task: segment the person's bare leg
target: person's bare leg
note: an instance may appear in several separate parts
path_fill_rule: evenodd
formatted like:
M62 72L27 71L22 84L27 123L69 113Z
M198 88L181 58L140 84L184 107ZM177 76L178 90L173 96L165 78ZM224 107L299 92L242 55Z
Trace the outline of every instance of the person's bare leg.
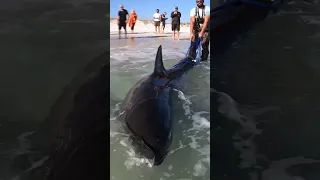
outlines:
M177 31L178 40L180 40L180 31Z
M175 40L175 31L173 31L173 40Z
M121 30L119 30L119 39L121 39Z
M127 30L125 28L125 37L127 40Z
M158 32L160 35L160 24L158 27Z

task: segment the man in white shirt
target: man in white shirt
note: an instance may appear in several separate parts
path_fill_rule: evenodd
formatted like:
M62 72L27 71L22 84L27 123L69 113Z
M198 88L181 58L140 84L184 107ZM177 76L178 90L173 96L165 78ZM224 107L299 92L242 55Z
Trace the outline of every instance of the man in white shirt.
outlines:
M202 38L203 39L202 44L203 51L202 52L202 60L207 60L209 53L210 32L210 27L209 23L210 19L210 7L204 5L204 0L196 0L197 6L197 7L192 9L190 12L190 41L194 41L196 37Z
M158 33L160 33L160 22L161 14L159 13L159 9L156 9L156 12L153 16L154 24L155 28L155 32Z

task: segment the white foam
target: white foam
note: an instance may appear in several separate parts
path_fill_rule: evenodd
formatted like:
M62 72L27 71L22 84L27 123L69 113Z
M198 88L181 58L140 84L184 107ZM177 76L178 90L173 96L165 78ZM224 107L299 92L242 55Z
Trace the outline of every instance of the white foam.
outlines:
M197 112L192 115L193 123L193 129L202 130L210 130L210 122L205 118L200 116L203 114L210 114L210 112L200 111L202 112Z
M314 25L320 25L320 18L315 16L311 16L303 15L299 17L301 18L301 19L304 23Z
M110 121L115 121L117 118L116 119L117 115L116 113L120 111L120 107L121 103L117 103L114 107L112 107L110 111L111 112L110 115L111 113L110 117Z
M131 169L135 166L148 165L146 166L151 167L153 166L149 159L145 158L141 158L141 157L136 155L136 153L130 144L129 139L129 135L125 133L121 133L110 129L110 144L114 144L115 142L123 147L125 153L126 160L124 161L124 165L128 168L126 169ZM115 151L117 151L117 149L112 150Z
M206 172L208 169L204 164L203 162L207 162L207 161L205 158L204 160L202 159L198 161L199 162L195 164L194 169L193 175L196 176L205 176Z
M285 159L274 162L271 163L268 168L261 173L261 178L259 178L259 174L261 167L257 166L257 158L265 159L268 163L269 162L266 158L256 153L256 147L253 141L254 137L262 132L261 130L256 127L257 122L254 118L255 115L260 115L272 111L279 111L280 109L276 107L267 107L259 109L251 110L247 108L241 110L247 115L245 116L241 114L236 102L229 96L224 93L220 93L214 90L212 91L216 92L220 94L219 100L221 104L219 108L219 112L225 116L229 120L238 123L240 126L239 130L234 134L233 139L235 140L234 145L235 149L240 150L240 156L241 162L239 166L241 168L251 168L254 170L251 174L251 180L304 180L304 178L296 176L292 176L286 172L286 169L293 165L305 163L311 163L320 162L319 160L307 159L301 157L297 157ZM242 133L248 134L249 132L251 136L242 137Z
M262 180L305 180L304 178L296 176L292 176L286 172L286 169L294 165L303 164L316 163L320 162L320 160L307 159L303 157L294 157L292 158L284 159L277 161L273 162L269 167L268 169L263 171L262 174Z
M121 127L121 126L117 120L116 122L116 120L120 114L124 113L122 112L117 115L116 116L116 112L119 112L120 108L120 103L119 103L115 105L115 107L111 109L110 126L111 124L110 131L110 144L119 143L123 147L126 154L126 159L124 163L124 164L127 168L128 169L132 169L133 166L137 166L146 165L146 163L148 167L152 167L152 163L150 163L148 159L142 158L138 158L132 147L129 145L128 138L129 134L118 132L120 131L119 126ZM112 150L117 152L117 149Z
M210 165L210 123L206 118L201 116L201 115L206 114L211 114L208 112L203 111L199 112L193 112L191 109L192 102L190 100L191 97L186 97L183 92L176 90L178 92L178 96L183 102L183 108L185 111L185 115L189 117L188 118L192 120L192 127L187 130L187 136L191 141L188 146L195 150L199 153L200 157L203 156L203 158L198 161L194 166L194 170L193 175L196 176L205 176L208 169L209 169ZM203 142L205 139L206 143L204 144Z
M241 119L242 115L240 113L237 109L236 106L236 102L228 95L222 92L218 92L220 96L218 100L219 100L220 104L219 108L218 109L219 112L230 120L238 122L239 124L243 124L243 122Z
M256 163L256 149L255 145L253 141L254 136L261 133L261 130L258 130L256 126L257 122L252 118L249 118L241 114L237 107L237 103L228 95L224 93L220 92L218 92L220 96L219 99L220 105L218 109L220 113L224 115L227 119L236 123L241 126L237 132L236 132L232 138L237 141L234 142L234 146L239 152L240 150L240 156L241 162L239 166L241 168L249 168L253 167ZM241 135L243 134L251 134L251 136L246 136L244 139Z
M175 89L175 91L179 92L178 93L178 97L182 100L184 101L183 106L182 104L184 111L185 109L185 115L189 116L189 118L191 113L190 106L192 104L190 100L185 96L183 92Z
M30 142L27 138L29 136L35 133L35 131L31 131L33 132L27 132L23 133L16 138L19 140L20 146L19 144L19 149L16 149L17 154L15 155L26 153L32 152L28 149L31 147Z
M124 165L128 168L126 169L131 169L135 166L139 166L144 165L144 166L146 165L151 168L153 166L151 162L148 159L144 158L138 158L138 157L133 149L127 146L126 145L127 150L126 151L127 155L127 159L125 160Z
M172 175L170 174L166 172L165 172L162 174L166 177L170 177Z
M27 172L28 172L34 169L39 167L45 163L45 160L46 162L49 158L49 156L45 156L43 157L39 160L33 163L32 163L31 167L24 171Z

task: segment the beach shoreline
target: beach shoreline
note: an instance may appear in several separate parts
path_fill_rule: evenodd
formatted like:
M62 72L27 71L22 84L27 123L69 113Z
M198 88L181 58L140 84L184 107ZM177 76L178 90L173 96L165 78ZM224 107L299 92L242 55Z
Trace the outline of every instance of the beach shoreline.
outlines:
M160 26L161 32L161 33L156 34L155 32L155 28L152 20L137 20L133 34L129 26L127 24L127 37L130 38L172 38L173 34L173 32L171 29L171 23L166 23L165 29L163 33L162 30L162 26ZM118 38L118 27L117 20L114 18L110 18L110 38L115 39L113 38ZM181 23L180 30L180 40L184 40L189 39L189 35L190 27L188 23ZM121 38L125 38L124 34L124 30L122 28L121 33Z

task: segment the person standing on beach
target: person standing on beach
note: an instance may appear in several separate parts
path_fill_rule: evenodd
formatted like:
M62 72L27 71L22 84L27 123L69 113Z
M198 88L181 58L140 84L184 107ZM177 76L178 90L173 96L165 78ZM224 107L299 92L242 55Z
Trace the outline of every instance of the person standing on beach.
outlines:
M159 9L156 9L156 12L153 16L154 23L156 35L158 33L160 33L160 22L161 14L159 13Z
M210 27L209 23L210 19L210 7L204 5L204 0L196 0L197 6L190 11L190 40L194 42L196 37L202 38L202 60L207 60L209 53L210 32Z
M177 32L178 40L180 40L180 22L181 14L178 10L178 7L175 7L175 9L171 14L172 21L171 24L172 24L173 38L175 41L176 30Z
M132 33L134 33L134 27L137 19L137 15L134 9L133 9L129 17L129 26L131 29Z
M165 25L165 21L169 18L166 18L166 14L168 13L164 12L161 16L162 28L163 33L164 33Z
M127 19L129 15L127 10L123 8L125 7L122 5L120 5L120 10L118 12L118 17L117 21L118 19L119 33L119 40L121 37L121 28L123 27L125 31L125 38L127 38L127 32L126 27L127 23Z

